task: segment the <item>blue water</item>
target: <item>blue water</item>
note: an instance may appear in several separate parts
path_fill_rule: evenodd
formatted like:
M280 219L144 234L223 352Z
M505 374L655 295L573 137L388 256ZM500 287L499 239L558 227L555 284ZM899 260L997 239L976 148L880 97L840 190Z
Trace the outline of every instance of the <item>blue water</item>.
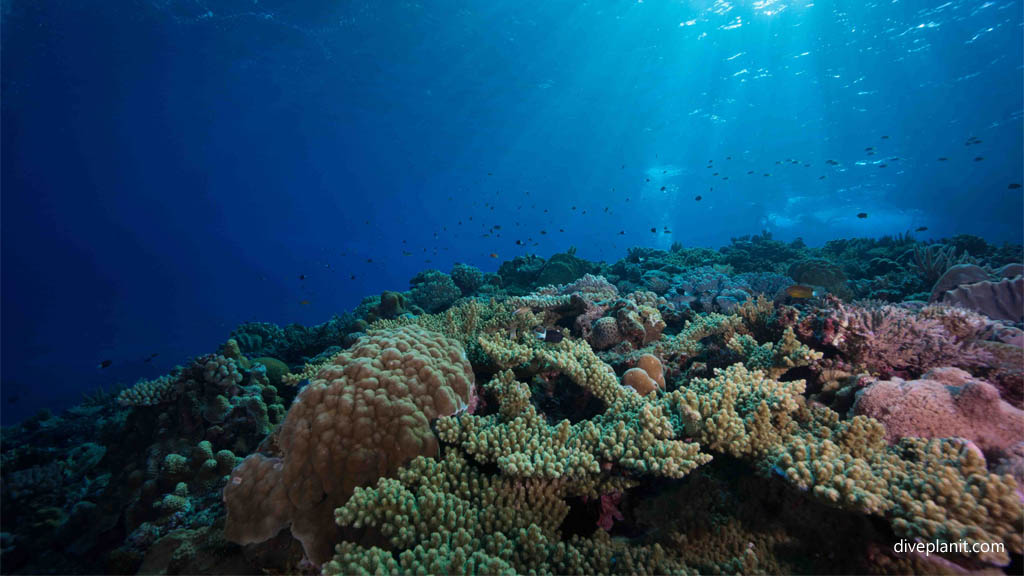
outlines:
M583 258L615 261L633 244L667 248L672 241L718 248L734 236L768 230L781 240L801 237L812 246L834 238L892 234L927 226L919 238L975 233L993 242L1022 242L1022 193L1007 186L1022 181L1022 5L1018 1L763 2L464 2L180 1L91 2L3 0L2 45L2 415L7 424L44 406L57 409L77 401L81 392L159 375L191 355L212 351L243 320L319 323L383 289L405 289L415 272L463 261L493 272L501 260L532 252L547 256L575 244Z

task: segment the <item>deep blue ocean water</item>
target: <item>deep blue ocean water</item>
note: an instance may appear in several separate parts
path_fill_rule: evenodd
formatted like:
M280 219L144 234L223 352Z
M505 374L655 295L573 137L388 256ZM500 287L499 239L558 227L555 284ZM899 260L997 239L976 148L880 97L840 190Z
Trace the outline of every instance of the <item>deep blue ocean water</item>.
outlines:
M767 230L780 240L800 237L813 246L835 238L895 234L927 226L920 239L970 232L994 242L1022 242L1022 190L1007 187L1022 180L1022 5L1019 1L753 2L494 2L150 1L94 2L3 0L2 13L2 413L6 424L46 406L56 410L78 400L82 392L161 375L188 357L215 349L241 321L320 323L382 289L404 290L417 271L465 262L493 272L501 261L527 252L546 256L574 245L586 259L617 260L629 246L722 246L732 237Z

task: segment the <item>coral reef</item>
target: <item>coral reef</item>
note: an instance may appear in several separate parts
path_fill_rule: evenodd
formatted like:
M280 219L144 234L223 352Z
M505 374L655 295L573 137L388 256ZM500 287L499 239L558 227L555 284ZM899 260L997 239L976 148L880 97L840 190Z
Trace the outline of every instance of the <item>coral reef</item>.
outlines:
M489 275L467 264L417 274L407 292L386 291L317 326L244 323L218 351L189 360L169 373L111 393L99 391L62 415L42 413L2 432L0 552L6 573L716 573L933 573L1017 570L1024 554L1024 332L1021 325L1021 249L963 236L925 244L909 236L833 241L818 249L761 235L738 238L718 251L675 245L668 251L637 247L612 264L587 262L572 250L549 257L519 256ZM898 540L1001 544L1003 548L918 555L893 550ZM803 299L786 293L795 282L823 290Z

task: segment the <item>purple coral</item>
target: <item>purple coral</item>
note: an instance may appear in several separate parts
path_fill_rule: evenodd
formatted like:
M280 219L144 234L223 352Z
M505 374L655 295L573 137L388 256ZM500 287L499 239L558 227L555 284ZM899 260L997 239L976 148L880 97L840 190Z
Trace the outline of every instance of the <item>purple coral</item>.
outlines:
M835 298L827 298L825 309L819 309L801 322L798 331L805 340L836 349L853 365L879 375L910 377L919 376L933 367L948 366L967 368L987 366L992 359L989 353L974 344L969 330L958 337L943 324L944 318L931 306L927 312L916 312L901 306L864 302L856 304L845 304Z

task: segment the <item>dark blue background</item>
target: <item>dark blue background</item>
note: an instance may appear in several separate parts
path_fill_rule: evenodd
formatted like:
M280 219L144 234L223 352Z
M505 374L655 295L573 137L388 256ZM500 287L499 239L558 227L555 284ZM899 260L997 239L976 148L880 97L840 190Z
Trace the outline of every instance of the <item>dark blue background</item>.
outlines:
M615 260L631 245L722 245L732 236L769 230L782 240L800 236L813 245L838 237L883 235L928 225L930 237L973 232L994 241L1021 241L1022 197L1006 185L1022 180L1021 4L1017 2L781 3L544 2L541 7L509 2L352 3L348 2L84 2L8 0L3 3L2 186L2 414L7 423L43 406L64 407L86 390L158 375L189 356L210 351L243 320L318 323L383 289L403 289L418 270L465 261L493 271L501 259L532 251L545 256L574 244L585 258ZM500 236L481 237L494 223L503 226ZM672 228L673 235L650 235L651 226Z

